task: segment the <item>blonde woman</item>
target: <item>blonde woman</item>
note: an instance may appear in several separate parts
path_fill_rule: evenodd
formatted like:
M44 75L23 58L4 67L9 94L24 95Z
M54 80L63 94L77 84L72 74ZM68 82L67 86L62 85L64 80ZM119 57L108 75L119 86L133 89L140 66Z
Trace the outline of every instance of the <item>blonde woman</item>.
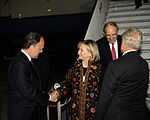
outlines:
M91 40L86 40L78 43L78 49L79 47L78 54L78 59L70 69L66 75L65 79L62 83L61 87L58 90L59 93L61 97L67 95L70 91L72 99L71 104L71 120L94 120L94 117L96 108L98 101L98 97L100 89L101 83L102 71L101 73L102 66L99 61L100 60L100 56L98 50L97 43Z

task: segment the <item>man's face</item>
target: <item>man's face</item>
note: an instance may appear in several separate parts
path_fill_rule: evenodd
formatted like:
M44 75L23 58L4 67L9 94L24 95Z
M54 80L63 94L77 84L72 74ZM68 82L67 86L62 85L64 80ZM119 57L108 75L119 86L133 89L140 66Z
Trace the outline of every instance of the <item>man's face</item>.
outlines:
M31 58L38 58L39 54L43 52L44 45L45 41L44 43L44 38L42 36L39 43L36 44L38 45L31 45L30 48L31 46L31 50L30 54Z
M115 42L117 39L118 32L116 27L114 26L107 26L105 29L105 35L109 43L115 43Z

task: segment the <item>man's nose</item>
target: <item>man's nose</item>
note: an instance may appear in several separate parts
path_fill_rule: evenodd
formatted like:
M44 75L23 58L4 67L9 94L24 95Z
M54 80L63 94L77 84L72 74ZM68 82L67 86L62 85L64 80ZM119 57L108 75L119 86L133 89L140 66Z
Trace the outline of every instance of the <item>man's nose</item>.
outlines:
M110 35L110 39L113 39L113 35Z

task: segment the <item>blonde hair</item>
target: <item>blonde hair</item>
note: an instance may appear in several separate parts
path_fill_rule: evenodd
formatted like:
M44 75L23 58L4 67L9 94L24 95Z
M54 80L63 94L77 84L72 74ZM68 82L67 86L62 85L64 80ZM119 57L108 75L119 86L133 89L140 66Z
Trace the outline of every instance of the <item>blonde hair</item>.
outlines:
M98 50L98 46L96 42L92 40L85 40L78 43L78 49L82 43L83 44L86 46L87 51L91 53L92 56L89 58L90 63L91 62L96 62L100 60L100 55Z
M127 30L123 33L122 38L124 39L127 46L127 47L132 48L139 50L142 42L142 33L139 29L133 28L131 28Z

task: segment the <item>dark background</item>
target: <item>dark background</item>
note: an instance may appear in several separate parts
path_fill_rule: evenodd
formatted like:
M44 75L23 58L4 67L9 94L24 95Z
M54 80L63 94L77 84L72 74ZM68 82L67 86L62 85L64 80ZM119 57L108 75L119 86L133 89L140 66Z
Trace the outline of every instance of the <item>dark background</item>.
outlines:
M84 40L85 35L91 18L92 13L83 13L81 14L62 15L50 16L39 17L16 19L12 19L9 17L4 18L0 18L0 44L1 42L0 49L0 61L7 61L7 67L11 60L21 48L22 45L24 41L24 37L27 33L32 32L37 32L44 36L45 40L45 46L43 55L40 55L39 65L40 64L44 62L49 64L45 65L42 65L39 67L45 67L46 70L47 66L49 70L47 74L49 74L51 83L54 83L58 81L58 82L63 80L66 73L72 62L77 59L77 46L78 42Z

